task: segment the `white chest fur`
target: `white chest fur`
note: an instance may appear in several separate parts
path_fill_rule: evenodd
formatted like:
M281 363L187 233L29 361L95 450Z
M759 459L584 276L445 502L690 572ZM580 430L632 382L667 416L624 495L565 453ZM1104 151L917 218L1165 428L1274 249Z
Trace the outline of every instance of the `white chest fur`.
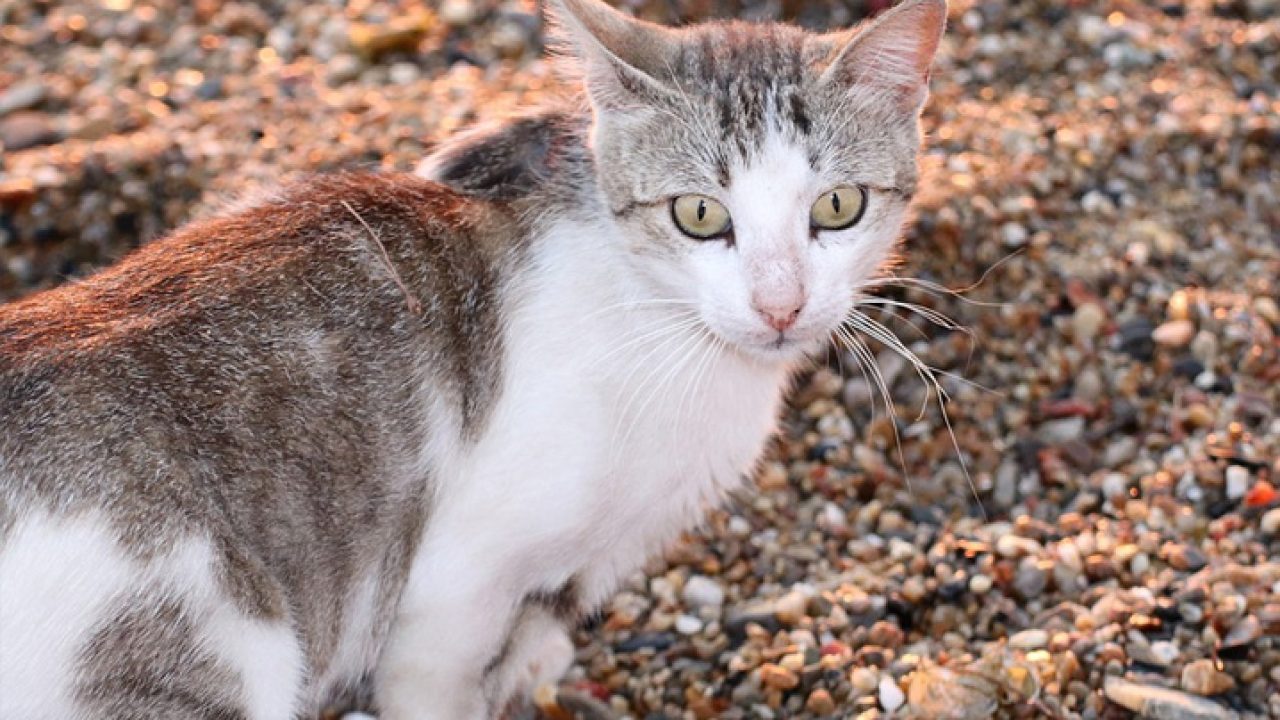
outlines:
M379 666L380 704L388 718L421 717L420 708L434 702L443 710L433 717L472 718L487 716L473 692L488 677L480 671L500 655L510 625L529 594L553 592L572 579L579 604L597 606L652 553L698 521L704 508L748 472L772 430L789 369L748 360L682 323L657 303L638 302L623 264L613 257L595 228L563 226L541 240L526 281L508 298L500 392L479 440L465 444L447 430L451 414L437 403L433 413L437 431L420 462L432 474L436 491L425 535L414 559L393 632Z
M587 602L602 602L626 573L699 519L703 510L750 469L774 426L788 370L743 358L693 325L683 328L678 306L628 297L626 272L588 228L565 226L541 243L535 269L513 308L506 335L502 392L484 434L475 445L446 459L436 510L423 550L429 552L464 541L491 568L501 568L502 583L517 593L549 588L576 576Z

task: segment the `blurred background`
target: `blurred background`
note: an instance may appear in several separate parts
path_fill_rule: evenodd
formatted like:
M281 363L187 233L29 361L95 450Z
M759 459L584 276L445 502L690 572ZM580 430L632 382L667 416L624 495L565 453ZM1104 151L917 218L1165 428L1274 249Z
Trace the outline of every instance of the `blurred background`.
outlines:
M643 718L944 717L1125 718L1137 711L1172 719L1280 717L1280 514L1274 483L1280 462L1280 1L1264 0L1128 2L954 0L926 114L928 179L897 275L867 312L902 338L903 348L937 371L935 388L890 346L868 339L864 360L883 378L884 392L853 353L837 349L800 383L780 439L748 491L632 581L579 638L579 662L559 694L540 697L545 714ZM537 3L517 0L224 2L220 0L0 0L0 300L80 276L234 197L304 172L351 167L410 169L442 136L557 92L557 81L541 58L543 28ZM622 8L668 25L717 17L791 21L817 30L845 26L885 8L883 0L623 0Z

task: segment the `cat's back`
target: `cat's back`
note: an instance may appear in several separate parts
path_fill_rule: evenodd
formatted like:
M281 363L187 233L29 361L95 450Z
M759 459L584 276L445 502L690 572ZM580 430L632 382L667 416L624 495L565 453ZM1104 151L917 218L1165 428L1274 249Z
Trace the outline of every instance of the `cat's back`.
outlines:
M115 716L110 702L142 703L115 692L126 685L146 688L145 678L89 687L98 640L134 623L130 612L152 613L155 647L141 630L130 635L137 657L162 657L161 644L182 652L223 616L235 619L218 637L249 637L288 614L299 633L272 641L289 656L261 671L262 682L288 686L311 670L298 698L312 704L366 668L370 639L353 641L342 628L369 627L368 615L388 612L424 511L427 479L398 472L425 429L417 394L424 383L440 387L478 386L490 363L503 265L516 251L510 216L503 207L406 174L349 173L311 178L234 212L191 223L94 276L0 307L0 583L6 608L16 608L0 628L11 641L0 655L0 692L37 681L43 695ZM254 676L256 667L224 667L239 651L214 645L205 676L192 669L172 684L211 687L230 669ZM103 673L116 678L120 651L103 651ZM53 701L31 717L76 716ZM168 710L147 699L162 717L188 717ZM208 696L201 702L237 704L234 698ZM356 591L376 587L377 604Z
M240 210L189 224L91 277L0 307L0 490L43 484L63 495L68 484L53 468L104 471L108 466L143 471L164 459L212 456L249 461L258 444L304 428L309 416L340 410L360 421L362 412L386 414L408 403L405 378L414 376L424 354L434 358L441 373L485 363L481 346L495 334L503 261L514 254L513 224L503 207L407 174L343 173L305 179Z
M351 172L311 177L289 185L237 210L188 224L92 276L0 306L0 370L51 361L65 361L121 347L171 330L190 321L227 322L237 307L298 312L303 299L292 291L299 285L340 292L360 282L358 268L341 257L362 241L378 252L399 252L405 260L434 256L443 259L476 259L492 252L499 239L474 237L478 226L493 210L492 206L412 175Z

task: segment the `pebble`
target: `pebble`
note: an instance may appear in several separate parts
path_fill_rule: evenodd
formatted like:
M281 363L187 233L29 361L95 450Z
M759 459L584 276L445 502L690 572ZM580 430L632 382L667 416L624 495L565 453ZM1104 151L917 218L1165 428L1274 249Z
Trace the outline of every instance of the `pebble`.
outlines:
M703 622L699 618L685 614L681 614L676 619L674 626L676 631L683 635L694 635L702 631L703 627Z
M800 680L796 673L777 664L767 663L760 667L760 674L761 682L767 687L783 690L788 690L797 686Z
M1208 700L1185 693L1157 686L1135 683L1112 676L1108 676L1103 686L1105 696L1113 702L1151 720L1240 720L1238 714Z
M716 581L703 575L693 575L686 581L682 590L682 598L687 606L691 608L707 608L718 609L723 606L725 599L725 592L722 586Z
M1259 523L1259 528L1263 534L1273 537L1280 536L1280 507L1270 509L1264 513Z
M1042 629L1030 629L1017 632L1009 638L1008 643L1011 648L1025 651L1039 649L1047 646L1049 640L1049 636L1048 632Z
M47 93L46 85L38 80L31 80L15 84L0 94L0 118L20 110L26 110L36 107L45 100Z
M1260 638L1262 633L1261 624L1255 615L1247 615L1237 623L1222 637L1221 644L1222 648L1241 648L1252 644Z
M850 681L854 689L863 694L869 694L875 691L879 685L879 674L874 668L860 667L855 667L850 674Z
M425 36L432 24L432 16L425 12L419 11L397 16L385 23L373 24L356 23L351 26L348 32L348 39L353 49L362 56L373 59L391 51L410 51L415 49Z
M1220 671L1212 660L1206 658L1193 661L1189 663L1183 668L1180 681L1182 689L1194 694L1204 696L1218 695L1233 689L1236 685L1235 681L1228 675Z
M1101 305L1095 302L1088 302L1077 307L1072 316L1072 327L1075 338L1079 340L1091 340L1097 337L1107 321L1107 316Z
M1014 588L1021 597L1028 600L1034 599L1040 596L1047 586L1048 576L1044 570L1035 565L1024 565L1018 569L1013 584Z
M797 624L806 616L807 596L796 590L792 590L777 600L774 606L774 612L778 620L785 625L792 626Z
M1227 467L1225 475L1225 491L1226 495L1229 499L1236 500L1243 498L1248 491L1251 484L1250 474L1247 468L1237 465L1231 465Z
M451 26L460 27L469 25L475 21L477 16L477 11L473 0L445 0L440 4L439 14L442 21Z
M917 717L953 720L986 720L994 716L998 703L999 687L993 679L985 676L981 671L962 674L951 669L929 663L913 674L908 685L908 706Z
M1019 248L1025 245L1030 236L1030 234L1024 226L1018 223L1007 223L1002 226L1001 231L1002 238L1006 247L1013 248Z
M1255 313L1273 325L1280 325L1280 306L1275 299L1267 296L1259 296L1254 299L1253 304L1253 309Z
M1083 435L1086 424L1086 418L1074 416L1047 421L1041 424L1038 429L1037 434L1045 442L1056 445L1061 445L1078 439Z
M1153 334L1155 329L1149 321L1143 318L1137 318L1123 323L1118 327L1117 336L1118 349L1136 359L1142 361L1152 360L1154 348Z
M904 704L906 696L896 682L890 676L881 676L878 687L878 697L881 708L888 712L894 712Z
M335 86L341 85L356 79L364 67L364 62L354 55L344 53L336 55L330 59L326 66L327 78L330 85Z
M17 151L60 142L61 134L55 126L51 117L44 113L32 111L18 111L0 119L0 143L5 151Z
M974 575L969 582L969 588L972 593L976 595L982 595L990 591L993 585L992 579L985 575Z
M996 551L1002 556L1009 558L1038 555L1043 548L1037 541L1009 533L1000 537L996 544Z
M1152 331L1152 339L1161 346L1175 348L1184 347L1190 343L1195 334L1196 330L1194 323L1188 320L1171 320L1159 326Z
M836 704L830 692L823 688L818 688L811 692L805 704L805 709L810 713L820 716L830 715L835 713L837 708Z
M1169 564L1175 569L1181 571L1194 572L1203 568L1208 561L1203 552L1193 546L1185 544L1171 544L1165 546L1162 552Z

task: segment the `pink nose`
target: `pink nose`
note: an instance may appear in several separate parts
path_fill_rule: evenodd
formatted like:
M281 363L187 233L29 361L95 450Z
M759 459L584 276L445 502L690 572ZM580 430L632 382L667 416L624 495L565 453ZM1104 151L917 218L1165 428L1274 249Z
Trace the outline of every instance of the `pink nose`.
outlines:
M803 300L796 303L790 303L779 306L767 305L756 305L755 309L765 323L778 332L784 332L793 326L798 318L803 307Z

